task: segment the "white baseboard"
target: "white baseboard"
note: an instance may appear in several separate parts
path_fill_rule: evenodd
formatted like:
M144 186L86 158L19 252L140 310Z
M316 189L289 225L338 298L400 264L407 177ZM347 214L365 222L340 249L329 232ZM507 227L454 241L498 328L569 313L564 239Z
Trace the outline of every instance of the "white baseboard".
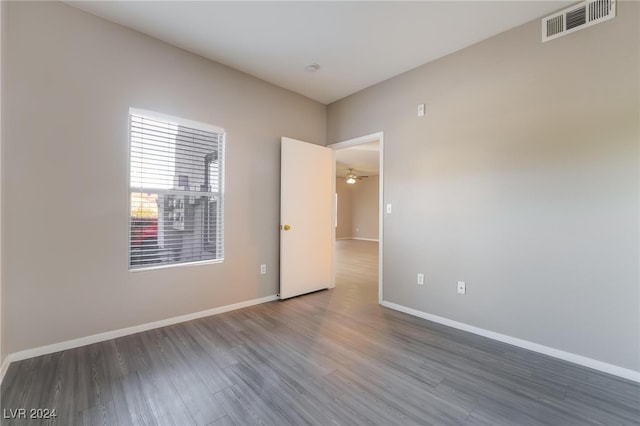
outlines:
M260 298L167 319L66 341L17 352L8 355L0 367L0 383L1 383L11 362L17 361L70 349L141 332L218 314L272 301L279 299L276 295ZM636 382L640 382L640 372L628 369L553 348L491 331L431 314L386 301L382 301L382 306L451 327L469 332L509 344L604 372Z
M7 356L0 366L0 384L1 384L7 371L9 366L11 362L10 360L10 356Z
M93 335L17 352L8 355L2 366L2 379L4 376L4 372L8 367L9 363L48 354L83 346L158 328L231 311L276 300L279 300L276 295L255 299L184 315L139 325Z
M336 238L336 240L355 240L366 241L379 242L379 239L362 238L358 237L342 237L340 238Z
M586 357L517 338L505 335L470 325L445 318L386 301L382 301L381 305L385 307L441 324L519 347L543 354L576 364L594 369L636 382L640 382L640 372L628 369Z

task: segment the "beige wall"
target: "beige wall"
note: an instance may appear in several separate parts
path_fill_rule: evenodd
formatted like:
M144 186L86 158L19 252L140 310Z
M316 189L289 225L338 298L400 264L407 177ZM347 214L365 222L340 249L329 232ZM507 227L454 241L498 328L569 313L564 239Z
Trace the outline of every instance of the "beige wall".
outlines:
M393 213L384 217L384 298L389 302L636 371L640 370L639 207L639 100L640 4L620 1L617 18L542 45L539 20L534 21L372 87L329 106L329 144L383 130L385 135L385 203L393 203ZM456 280L467 282L467 295L456 294ZM418 103L426 103L427 116L417 118L415 112ZM415 285L416 272L425 273L425 286Z
M325 106L59 3L2 2L2 221L12 226L2 228L2 301L2 328L0 359L8 353L274 294L278 286L279 138L284 135L321 144L327 143ZM621 1L616 19L542 45L537 20L349 97L329 106L329 143L385 130L385 195L395 211L385 217L384 297L390 302L640 371L638 245L639 32L640 5ZM134 273L127 272L127 112L130 105L222 126L227 129L226 258L223 264ZM455 280L467 280L468 295L455 295ZM427 117L414 117L416 103L427 103ZM426 286L415 286L415 272L426 273ZM269 274L259 276L258 264L267 262Z
M359 181L353 185L352 196L352 236L355 238L378 240L379 230L379 197L378 176L370 176L370 177Z
M2 2L8 15L3 59L5 63L3 123L3 219L12 226L3 229L4 287L6 330L5 351L14 352L271 295L278 293L279 259L279 178L280 136L287 136L324 145L326 141L326 106L57 2ZM225 263L132 273L127 270L128 182L127 118L130 105L219 126L226 128ZM268 275L259 275L259 264L267 263Z
M3 78L2 80L4 63L3 59L3 43L5 38L3 34L5 28L4 21L4 10L6 2L0 2L0 382L2 378L2 373L1 369L4 364L7 355L6 351L6 347L4 343L5 336L4 327L5 327L3 301L2 297L4 285L2 265L2 183L3 179L2 174L2 148L4 141L3 132L4 130L2 125L3 121L2 117L3 89Z
M370 176L369 178L361 180L356 183L351 185L346 183L344 179L340 178L336 178L336 192L338 195L338 225L336 228L336 238L360 238L365 239L378 240L379 230L379 197L378 176Z
M344 178L336 178L336 191L338 199L336 237L337 239L346 238L352 238L352 186L346 183Z

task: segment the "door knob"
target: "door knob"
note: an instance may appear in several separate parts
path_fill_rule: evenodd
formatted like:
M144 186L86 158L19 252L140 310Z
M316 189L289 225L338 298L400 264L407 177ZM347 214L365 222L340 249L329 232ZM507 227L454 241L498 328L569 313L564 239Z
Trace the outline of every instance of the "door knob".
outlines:
M286 223L283 227L284 232L285 231L289 231L291 228L291 226L287 224Z

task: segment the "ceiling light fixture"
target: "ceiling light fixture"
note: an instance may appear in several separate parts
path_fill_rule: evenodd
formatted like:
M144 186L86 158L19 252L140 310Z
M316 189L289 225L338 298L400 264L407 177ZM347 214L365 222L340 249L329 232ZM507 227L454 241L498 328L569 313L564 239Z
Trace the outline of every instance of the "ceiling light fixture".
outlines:
M356 183L358 179L359 180L363 180L361 179L366 178L369 176L360 176L356 175L353 171L354 169L349 167L348 172L344 178L346 183L351 185Z
M305 68L305 70L312 73L317 71L320 67L320 65L316 63L314 63L307 65Z

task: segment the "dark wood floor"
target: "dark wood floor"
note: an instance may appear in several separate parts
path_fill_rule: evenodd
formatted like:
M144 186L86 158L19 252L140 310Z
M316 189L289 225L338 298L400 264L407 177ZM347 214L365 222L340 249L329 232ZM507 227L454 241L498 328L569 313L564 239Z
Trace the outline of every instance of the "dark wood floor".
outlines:
M254 425L406 425L623 425L640 424L640 386L634 383L377 306L377 243L340 241L337 288L285 301L278 301L11 364L2 385L3 425L51 424L64 425ZM56 409L57 417L51 421L6 418L19 409Z

